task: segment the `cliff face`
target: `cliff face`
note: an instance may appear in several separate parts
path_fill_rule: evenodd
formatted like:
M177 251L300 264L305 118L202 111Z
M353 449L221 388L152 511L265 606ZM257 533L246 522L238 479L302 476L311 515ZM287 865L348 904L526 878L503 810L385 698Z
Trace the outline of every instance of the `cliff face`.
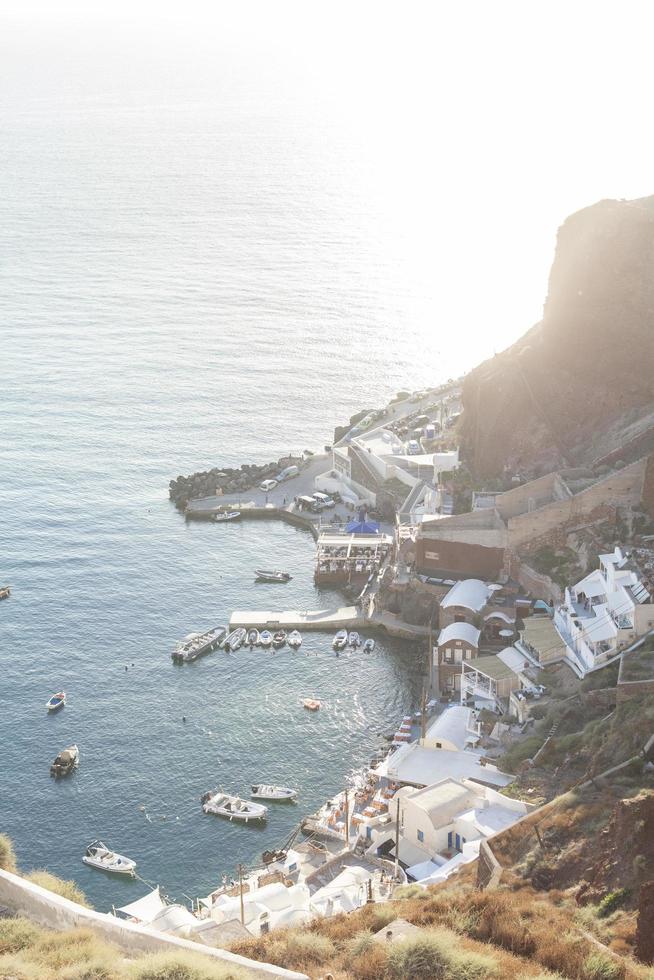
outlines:
M654 196L636 201L602 201L569 217L559 230L543 319L512 347L472 371L464 381L462 444L469 467L479 476L499 476L507 469L531 475L561 466L597 463L610 453L632 459L654 448Z

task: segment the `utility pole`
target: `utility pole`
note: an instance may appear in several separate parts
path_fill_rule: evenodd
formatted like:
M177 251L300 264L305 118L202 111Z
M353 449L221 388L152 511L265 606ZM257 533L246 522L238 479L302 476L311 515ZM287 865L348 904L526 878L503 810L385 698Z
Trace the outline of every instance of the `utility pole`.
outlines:
M423 685L422 697L421 702L421 740L423 744L426 737L427 718L426 717L426 687Z
M395 847L395 878L397 881L399 870L399 849L400 827L400 799L398 796L396 808L396 824Z
M346 843L349 847L349 792L347 788L345 791L345 832L344 830Z
M239 863L238 868L239 880L240 902L240 921L244 926L244 903L243 892L242 869L242 864Z

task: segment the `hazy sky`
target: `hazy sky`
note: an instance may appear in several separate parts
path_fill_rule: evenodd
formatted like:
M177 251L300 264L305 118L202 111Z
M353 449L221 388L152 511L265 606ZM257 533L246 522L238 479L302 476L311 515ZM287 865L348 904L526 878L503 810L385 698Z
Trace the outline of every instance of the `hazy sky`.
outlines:
M63 105L113 98L140 105L164 99L181 110L189 100L218 98L246 106L267 105L272 111L307 116L325 141L349 139L371 201L384 210L387 230L406 243L418 287L433 292L434 321L468 331L465 360L470 366L483 353L506 346L540 317L557 226L568 213L604 197L634 197L654 193L652 109L651 5L631 2L382 2L293 2L289 0L170 3L4 0L0 6L0 112L30 111L56 92Z

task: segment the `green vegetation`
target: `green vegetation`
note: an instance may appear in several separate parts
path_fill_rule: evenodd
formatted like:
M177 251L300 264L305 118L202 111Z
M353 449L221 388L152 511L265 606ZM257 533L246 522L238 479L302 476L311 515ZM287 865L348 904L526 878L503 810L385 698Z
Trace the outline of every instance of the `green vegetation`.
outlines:
M580 565L578 553L571 548L567 547L556 550L548 546L544 546L529 556L528 563L538 572L548 576L562 588L578 580L583 576L585 569Z
M607 894L600 902L598 908L598 915L603 918L609 915L623 904L628 894L628 890L624 888L620 888Z

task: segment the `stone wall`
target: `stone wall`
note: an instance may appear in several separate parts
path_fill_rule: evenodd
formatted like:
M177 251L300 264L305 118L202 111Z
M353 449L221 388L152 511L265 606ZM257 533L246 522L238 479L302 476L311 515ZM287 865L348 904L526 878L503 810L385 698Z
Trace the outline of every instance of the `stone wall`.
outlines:
M617 704L621 704L631 699L654 694L654 678L646 679L634 681L625 681L619 680L616 691Z
M531 509L541 508L553 502L566 499L572 495L558 473L554 472L498 495L496 499L496 507L503 519L507 521L514 517L525 514Z
M12 912L24 916L39 925L56 930L63 930L81 926L90 928L105 940L131 955L139 955L148 953L185 951L207 956L233 966L242 968L246 974L255 977L294 980L308 980L307 976L272 965L253 961L221 949L211 948L198 943L164 934L117 918L112 915L90 910L7 871L0 870L0 905L5 906Z
M535 598L539 598L556 603L562 602L563 593L560 587L548 576L538 572L526 563L518 559L518 562L511 560L511 576L516 579L524 590Z
M640 504L643 494L646 472L649 468L649 457L628 466L611 475L578 494L567 499L558 501L534 511L510 518L508 522L509 543L513 549L520 550L537 548L550 541L554 536L556 545L559 538L578 526L614 518L616 507L635 506Z
M477 878L476 883L478 888L482 890L495 888L499 885L502 874L502 868L492 852L491 848L486 840L481 840L479 855L477 866Z

